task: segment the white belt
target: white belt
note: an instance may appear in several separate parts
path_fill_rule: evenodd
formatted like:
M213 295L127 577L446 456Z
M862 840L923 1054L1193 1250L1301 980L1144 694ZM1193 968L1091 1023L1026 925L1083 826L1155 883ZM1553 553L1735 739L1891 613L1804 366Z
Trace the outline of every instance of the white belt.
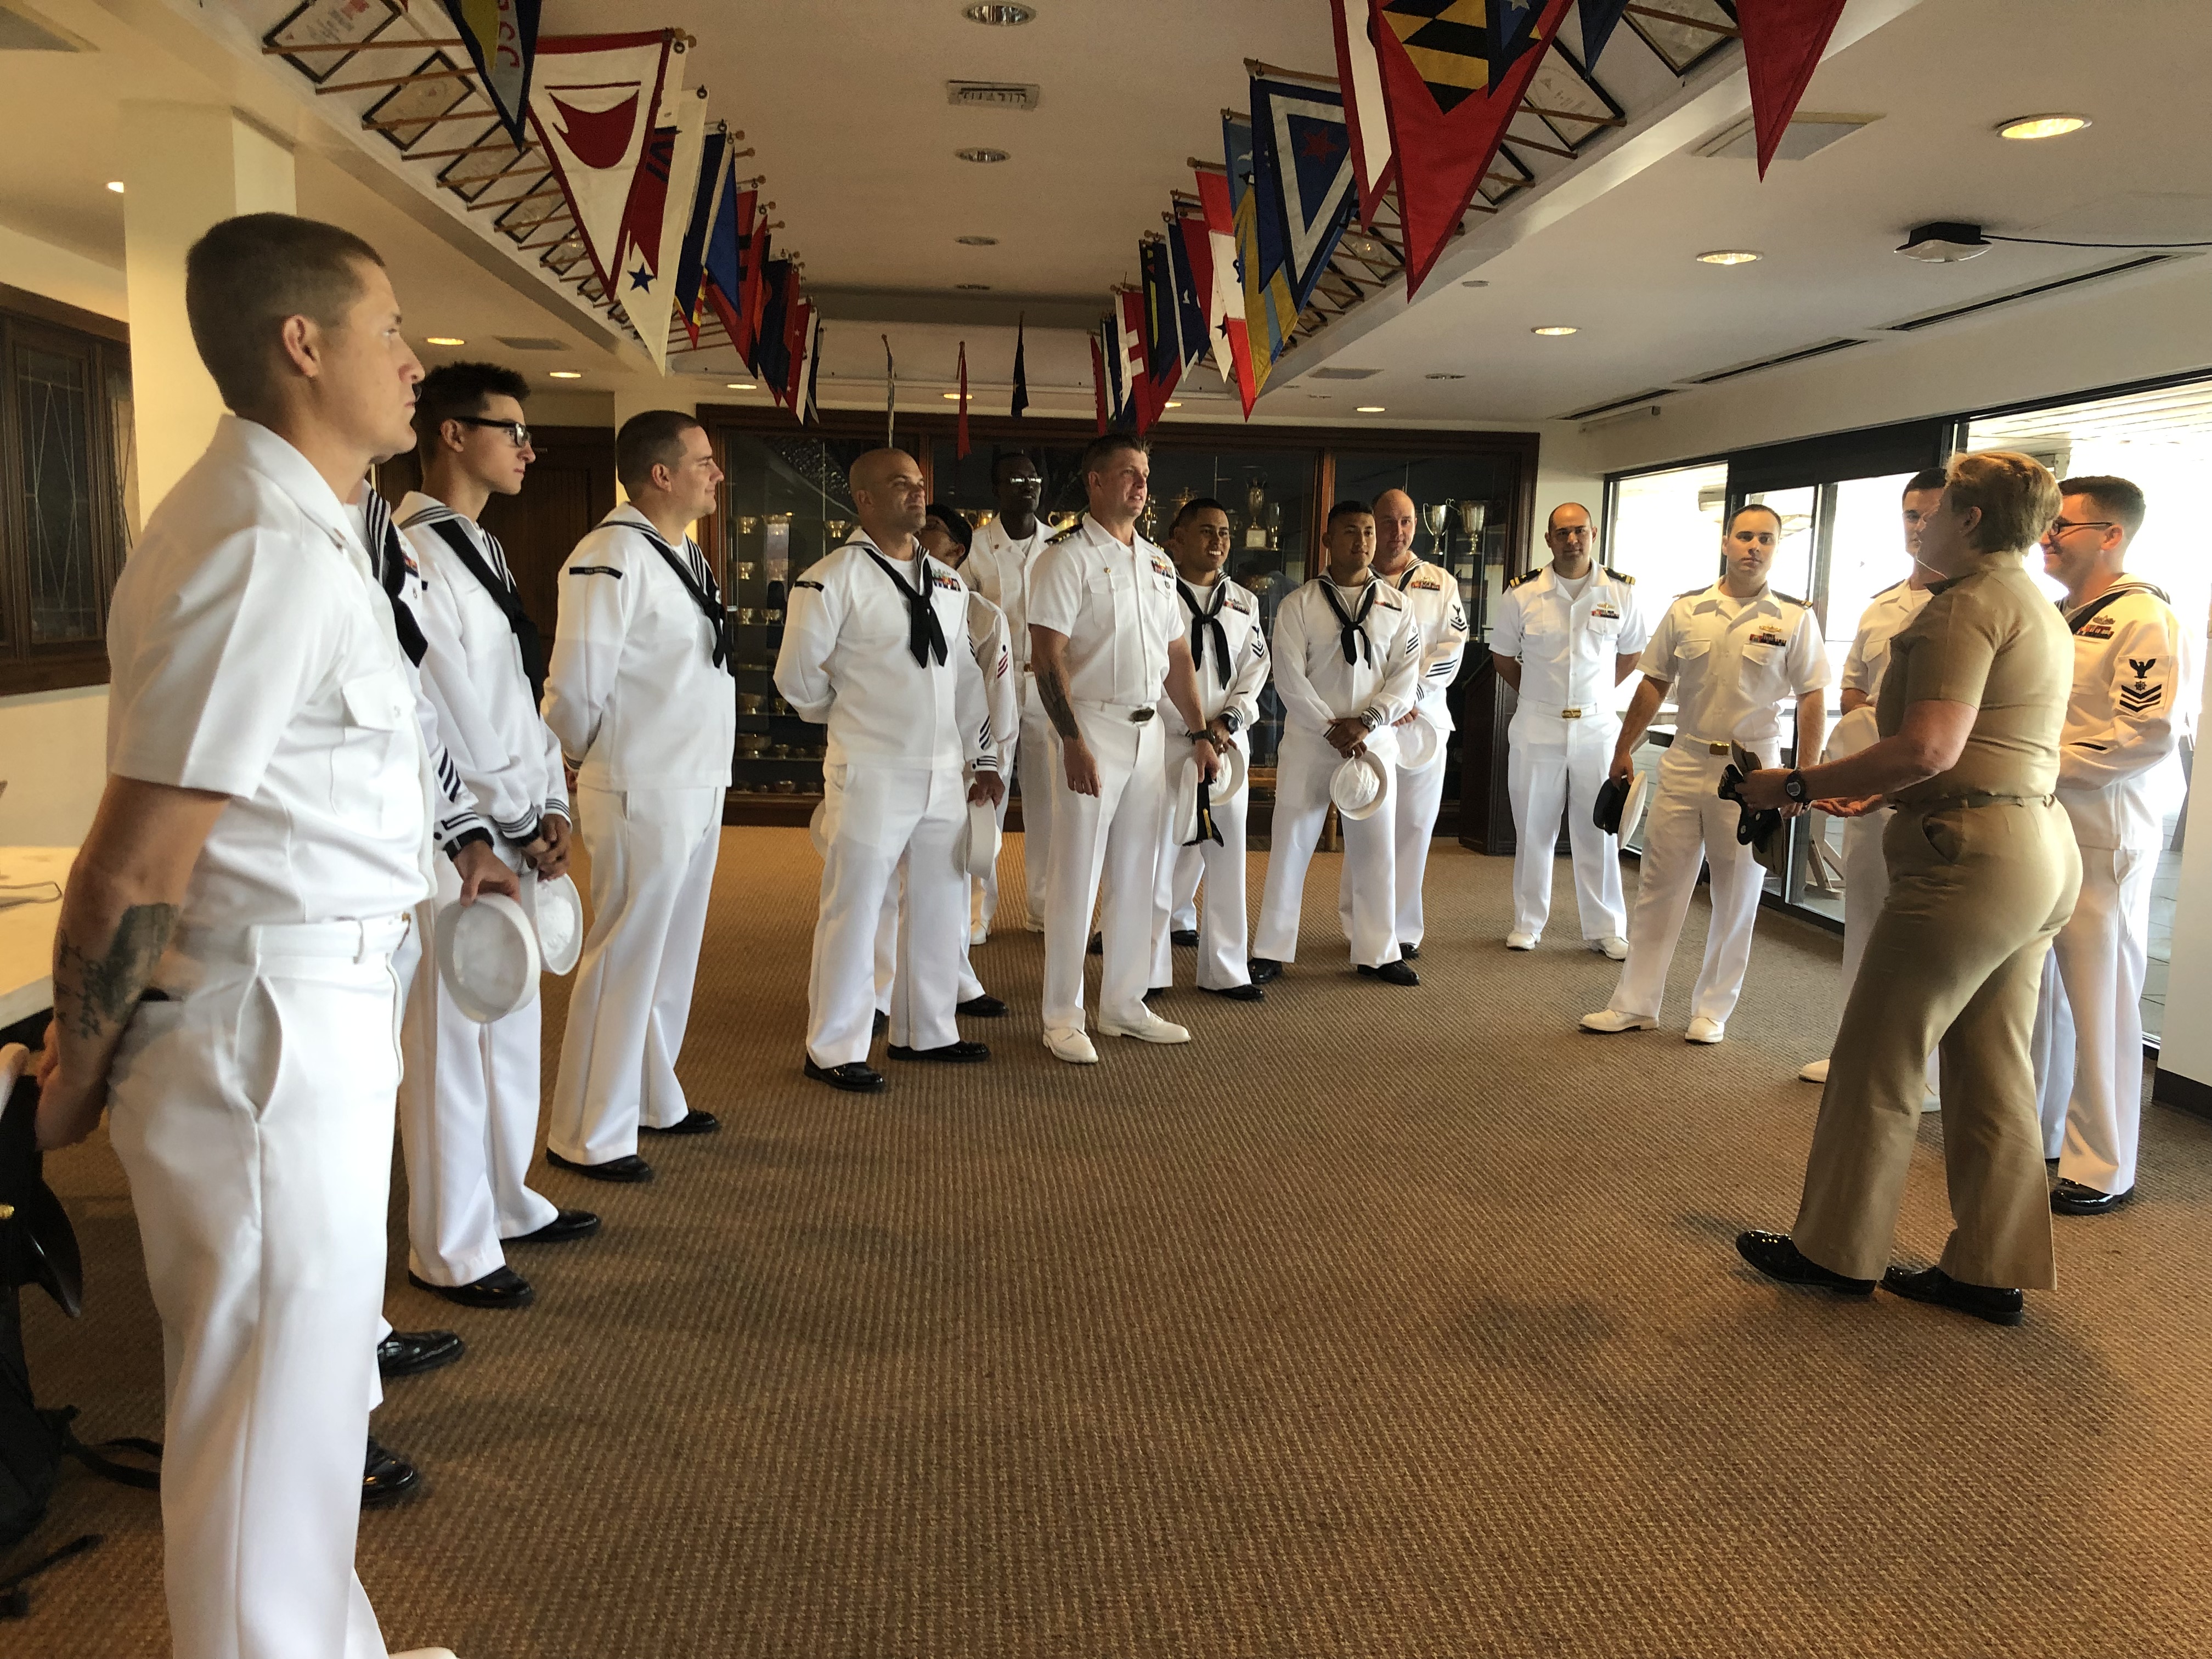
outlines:
M274 957L319 957L365 962L393 953L407 936L412 918L405 915L361 921L290 924L264 924L234 928L198 927L181 928L171 938L171 950L198 961L247 963Z

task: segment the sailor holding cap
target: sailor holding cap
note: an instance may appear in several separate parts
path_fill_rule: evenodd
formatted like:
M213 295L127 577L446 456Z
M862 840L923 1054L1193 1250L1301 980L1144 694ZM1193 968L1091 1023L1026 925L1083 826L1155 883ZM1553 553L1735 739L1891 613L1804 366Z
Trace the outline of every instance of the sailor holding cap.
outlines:
M1414 708L1423 657L1420 629L1405 599L1369 568L1376 540L1374 516L1364 503L1346 501L1330 510L1326 533L1326 568L1285 599L1277 614L1272 650L1276 689L1286 712L1279 750L1272 845L1250 973L1257 985L1273 981L1295 957L1304 881L1332 798L1332 780L1346 760L1372 757L1383 796L1377 809L1360 819L1341 810L1347 876L1352 886L1351 957L1360 975L1400 987L1419 983L1397 945L1395 866L1395 722Z
M1259 1001L1265 994L1249 979L1246 886L1249 786L1224 797L1207 790L1207 822L1197 825L1198 843L1185 846L1177 831L1177 794L1189 769L1188 752L1181 744L1164 745L1171 810L1165 815L1156 882L1151 982L1155 989L1173 984L1172 956L1179 920L1190 930L1199 951L1194 980L1200 989L1231 1000ZM1246 731L1258 717L1257 697L1267 681L1269 663L1255 594L1228 580L1223 569L1232 540L1229 515L1219 501L1201 496L1180 507L1168 540L1196 677L1206 732L1224 760L1232 747L1249 765ZM1206 896L1201 927L1194 902L1202 875ZM1158 708L1162 722L1176 721L1172 703L1164 696Z
M1711 868L1711 917L1686 1040L1705 1045L1722 1042L1746 973L1764 875L1751 848L1736 840L1739 808L1717 793L1735 744L1771 768L1779 751L1779 705L1795 696L1798 753L1819 753L1830 671L1819 621L1809 605L1770 590L1766 579L1782 531L1780 514L1761 503L1738 507L1723 536L1725 574L1713 586L1680 596L1669 606L1641 657L1643 677L1616 740L1611 776L1624 782L1633 774L1632 757L1670 687L1677 695L1677 733L1658 767L1624 971L1608 1006L1583 1018L1583 1029L1604 1033L1656 1028L1668 966L1703 863Z

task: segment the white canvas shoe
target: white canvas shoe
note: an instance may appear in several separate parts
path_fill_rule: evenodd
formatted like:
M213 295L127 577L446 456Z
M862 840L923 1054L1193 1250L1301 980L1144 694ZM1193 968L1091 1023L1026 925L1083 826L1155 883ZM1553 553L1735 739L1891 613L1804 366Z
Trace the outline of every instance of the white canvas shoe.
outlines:
M1526 951L1534 950L1538 943L1539 935L1517 931L1508 933L1505 942L1506 948L1512 951Z
M1629 954L1628 942L1622 937L1616 935L1607 935L1589 942L1589 949L1613 961L1625 961Z
M988 941L988 929L985 925L978 924L971 927L969 943L971 947L983 945Z
M1685 1040L1691 1043L1708 1045L1719 1044L1723 1039L1725 1028L1723 1024L1705 1017L1697 1017L1691 1021L1685 1035Z
M1099 1019L1099 1030L1104 1034L1136 1039L1152 1043L1170 1045L1188 1042L1192 1036L1187 1028L1160 1018L1146 1009L1140 1018L1126 1024L1109 1020L1102 1013Z
M1048 1029L1043 1034L1043 1044L1056 1058L1071 1064L1097 1064L1098 1057L1096 1049L1085 1032L1079 1030L1054 1030Z
M1799 1079L1809 1083L1825 1085L1828 1079L1830 1062L1829 1058L1824 1057L1804 1066L1797 1074Z
M1632 1030L1657 1028L1656 1016L1629 1013L1607 1008L1584 1016L1580 1022L1582 1029L1596 1033L1611 1034Z

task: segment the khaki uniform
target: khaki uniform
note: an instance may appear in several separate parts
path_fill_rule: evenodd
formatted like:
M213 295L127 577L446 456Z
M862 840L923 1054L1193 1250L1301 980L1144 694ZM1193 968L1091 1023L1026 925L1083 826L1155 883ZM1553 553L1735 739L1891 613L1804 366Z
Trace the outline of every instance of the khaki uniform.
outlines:
M2045 956L2074 907L2081 868L2065 815L2054 799L2072 649L2064 625L2013 554L1984 556L1972 574L1937 586L1923 611L1896 636L1877 709L1880 733L1896 735L1909 703L1929 700L1966 702L1980 711L1959 762L1949 770L1901 791L1884 841L1891 890L1869 937L1837 1040L1793 1236L1799 1250L1818 1264L1854 1278L1878 1278L1886 1265L1918 1123L1924 1054L1940 1046L1947 1174L1955 1226L1939 1264L1954 1279L1988 1287L2052 1288L2056 1274L2029 1046Z

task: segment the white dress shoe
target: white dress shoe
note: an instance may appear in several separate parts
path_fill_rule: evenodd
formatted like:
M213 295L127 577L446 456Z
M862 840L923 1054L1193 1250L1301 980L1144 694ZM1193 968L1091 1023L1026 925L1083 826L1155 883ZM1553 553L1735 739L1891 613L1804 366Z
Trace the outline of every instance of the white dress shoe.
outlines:
M1582 1029L1594 1032L1609 1034L1644 1029L1657 1029L1656 1016L1630 1013L1607 1008L1583 1016L1580 1023Z
M1146 1010L1140 1018L1126 1022L1109 1020L1102 1012L1097 1024L1103 1034L1137 1039L1152 1043L1170 1045L1188 1042L1192 1036L1187 1028L1160 1018Z
M1924 1115L1939 1112L1942 1105L1940 1096L1933 1092L1924 1092L1920 1110Z
M1042 935L1045 931L1044 925L1041 918L1033 916L1025 922L1026 932Z
M982 945L987 942L988 935L988 928L982 925L977 925L971 927L969 940L971 947Z
M1629 954L1629 945L1625 939L1616 935L1608 935L1589 941L1589 949L1613 961L1625 961Z
M1539 935L1519 932L1511 932L1507 935L1505 944L1508 950L1525 951L1534 950L1538 943Z
M452 1650L441 1647L420 1649L390 1654L389 1659L457 1659Z
M1799 1080L1814 1084L1825 1085L1828 1079L1830 1062L1829 1058L1824 1057L1804 1066L1797 1074Z
M1692 1043L1710 1045L1721 1043L1724 1036L1724 1024L1705 1017L1697 1017L1691 1021L1685 1034L1686 1041Z
M1048 1029L1043 1034L1043 1044L1056 1058L1072 1064L1097 1064L1098 1057L1096 1049L1085 1032L1079 1030L1054 1030Z

